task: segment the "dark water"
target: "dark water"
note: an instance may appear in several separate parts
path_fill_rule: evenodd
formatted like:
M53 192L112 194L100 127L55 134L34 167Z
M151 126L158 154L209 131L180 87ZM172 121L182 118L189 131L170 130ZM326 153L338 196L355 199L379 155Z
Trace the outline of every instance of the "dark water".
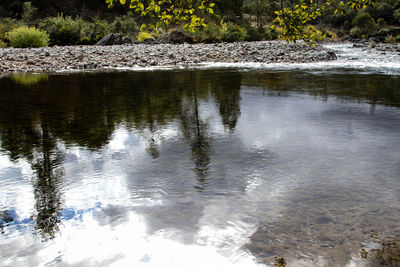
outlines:
M274 264L274 257L283 257L289 266L363 266L372 258L364 259L362 249L369 253L382 247L380 240L398 240L400 232L400 76L333 71L323 72L280 71L199 70L195 71L168 71L49 75L25 75L0 78L0 225L0 266L245 266Z

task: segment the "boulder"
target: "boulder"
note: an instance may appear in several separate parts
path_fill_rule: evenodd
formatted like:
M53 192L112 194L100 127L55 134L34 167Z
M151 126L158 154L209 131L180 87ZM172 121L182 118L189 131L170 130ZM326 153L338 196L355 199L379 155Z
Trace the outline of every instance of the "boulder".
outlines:
M377 33L371 34L367 37L372 38L374 38L380 41L381 42L383 42L387 36L392 35L394 37L400 34L400 28L395 28L387 30L382 30Z
M160 38L160 42L167 43L179 44L186 43L193 43L193 38L186 33L180 30L174 30L168 34L165 35Z
M117 33L111 33L104 37L96 43L96 45L103 46L116 45L127 44L131 44L132 42L132 40L128 37L127 36L123 37L121 34Z

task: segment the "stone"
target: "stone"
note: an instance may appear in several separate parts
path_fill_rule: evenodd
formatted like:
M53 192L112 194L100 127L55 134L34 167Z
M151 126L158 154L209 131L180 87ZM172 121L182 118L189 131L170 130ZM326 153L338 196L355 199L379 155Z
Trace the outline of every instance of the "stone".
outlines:
M188 35L182 31L178 30L173 30L172 32L168 34L163 36L160 38L160 42L165 43L181 44L186 43L193 43L193 38Z
M117 33L111 33L104 37L96 43L96 45L101 46L119 45L124 44L124 40L127 41L131 39L128 37L122 37L121 34Z
M365 46L361 43L354 43L353 46L355 48L361 48Z
M125 36L123 37L122 38L122 44L132 44L132 41L130 37L126 36Z

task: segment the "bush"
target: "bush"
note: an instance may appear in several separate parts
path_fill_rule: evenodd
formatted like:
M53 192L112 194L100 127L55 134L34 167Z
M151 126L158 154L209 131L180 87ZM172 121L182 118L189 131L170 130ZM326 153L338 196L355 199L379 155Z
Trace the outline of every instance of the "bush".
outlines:
M247 35L247 30L237 25L231 24L233 23L229 23L227 24L223 24L222 27L222 41L229 42L244 41Z
M90 37L91 43L95 43L105 36L110 33L110 29L111 27L107 21L99 19L100 18L95 18L93 22L94 23L83 22L88 29L89 35L83 35Z
M44 19L40 24L39 27L44 30L48 32L50 37L50 43L53 45L70 45L79 44L81 37L81 29L83 21L80 19L75 20L70 17L64 17L63 14L60 14L56 17L52 17Z
M25 22L29 22L35 13L36 13L37 9L37 8L34 7L31 2L25 2L23 3L23 7L22 20Z
M255 27L249 26L246 28L247 34L247 35L245 39L247 41L261 41L263 38L265 34L265 32L261 32L264 30L261 28L259 29Z
M320 41L324 40L326 36L314 26L312 25L307 25L304 29L305 34L306 34L312 39L316 41Z
M392 17L393 11L394 11L392 6L389 4L385 2L378 2L375 7L376 13L376 17L383 18L389 21Z
M393 16L397 23L400 23L400 8L398 9L396 9L393 14Z
M360 13L352 20L353 26L359 27L358 28L361 30L362 34L372 33L373 32L377 29L377 25L374 20L369 13Z
M34 47L38 47L47 46L49 41L49 35L45 32L41 30L39 30L34 27L21 26L23 27L16 28L6 34L6 36L9 40L12 47L21 48Z
M356 26L354 27L350 30L350 33L349 33L351 37L356 38L357 38L361 37L362 33L362 31L360 27Z
M117 17L111 25L112 32L116 33L120 33L124 35L132 36L135 33L139 31L139 28L132 12L127 12L129 13L125 16L121 17Z
M274 40L278 39L279 35L279 34L276 28L271 28L273 27L269 26L266 29L265 38L268 40Z
M391 44L395 43L395 37L394 39L393 35L390 35L386 36L386 37L384 41L386 43L390 43Z
M386 21L382 18L378 18L377 23L379 27L379 28L383 28L386 24Z
M4 41L0 40L0 48L6 48L7 46L7 45Z
M24 25L21 21L18 21L14 19L8 18L3 18L5 19L0 19L0 39L3 39L4 41L6 33L16 28L20 27Z
M140 43L141 42L145 41L146 39L150 39L154 40L155 39L152 34L146 31L142 31L138 33L137 39Z
M221 34L222 30L220 26L214 22L210 21L207 25L207 27L196 31L192 34L194 39L198 42L211 43L220 42L222 38Z
M323 35L324 35L328 38L334 40L338 39L338 35L334 32L329 30L330 29L322 29L321 31Z

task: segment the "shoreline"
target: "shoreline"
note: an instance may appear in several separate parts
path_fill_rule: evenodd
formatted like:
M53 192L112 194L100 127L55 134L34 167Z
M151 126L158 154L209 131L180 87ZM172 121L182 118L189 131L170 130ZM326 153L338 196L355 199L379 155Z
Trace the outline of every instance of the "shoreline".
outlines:
M201 66L208 63L257 63L261 64L280 63L309 63L335 60L336 56L334 52L319 45L314 48L301 42L289 44L283 41L262 41L258 42L248 42L201 44L137 44L106 46L60 46L36 48L6 48L0 49L0 74L27 72L95 71L106 71L123 69L146 68L172 68Z

